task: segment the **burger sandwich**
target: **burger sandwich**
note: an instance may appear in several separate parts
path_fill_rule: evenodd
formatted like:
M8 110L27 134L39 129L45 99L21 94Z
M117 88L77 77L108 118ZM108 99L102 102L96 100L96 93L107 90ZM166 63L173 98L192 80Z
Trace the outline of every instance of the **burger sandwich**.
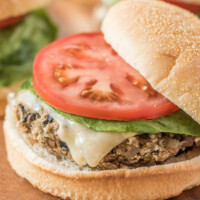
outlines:
M147 200L164 199L178 195L184 190L200 185L200 98L200 21L197 16L190 12L162 1L136 0L125 0L112 7L103 21L102 33L84 33L63 38L43 48L36 56L33 66L33 78L26 81L15 96L9 94L9 101L6 111L6 118L4 124L5 137L9 162L14 170L36 187L45 192L64 199L81 200L107 200Z

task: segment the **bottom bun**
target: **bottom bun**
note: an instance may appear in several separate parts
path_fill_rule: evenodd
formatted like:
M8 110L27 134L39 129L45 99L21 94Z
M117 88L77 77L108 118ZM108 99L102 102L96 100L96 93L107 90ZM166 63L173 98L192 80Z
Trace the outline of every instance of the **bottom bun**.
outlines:
M6 119L4 123L4 128L8 159L12 167L17 173L17 174L26 179L34 186L45 192L64 199L79 200L144 200L166 199L180 194L184 190L189 189L200 184L200 156L187 161L176 163L150 167L149 168L145 167L131 170L125 169L101 171L95 171L87 167L80 167L74 163L68 160L64 160L50 154L44 149L40 147L36 144L33 146L29 143L25 134L22 134L17 130L10 106L7 106Z

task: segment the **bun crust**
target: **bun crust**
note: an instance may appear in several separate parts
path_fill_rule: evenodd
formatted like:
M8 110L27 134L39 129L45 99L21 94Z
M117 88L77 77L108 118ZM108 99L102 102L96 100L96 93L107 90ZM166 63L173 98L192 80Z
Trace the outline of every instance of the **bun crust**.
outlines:
M0 20L3 20L11 17L15 17L26 14L35 9L42 7L46 5L51 1L49 0L0 0Z
M60 165L60 161L53 159L48 159L51 155L44 152L44 149L36 152L32 146L30 146L18 131L11 115L11 111L8 106L6 119L4 123L4 129L7 151L8 155L8 159L13 169L22 177L28 180L33 186L38 188L44 192L66 199L77 200L103 200L107 199L114 200L120 200L124 199L129 200L147 200L164 199L178 195L184 190L189 189L200 184L200 156L190 160L172 164L151 167L140 168L129 170L124 169L122 170L94 171L88 168L81 170L76 167L74 163L70 162L69 160L65 160L65 167Z
M120 56L124 58L126 62L136 69L148 80L152 87L178 106L186 112L198 122L200 123L200 102L199 104L200 89L200 21L198 17L186 10L161 1L137 0L127 0L116 4L108 13L103 22L102 29L104 33L106 41L118 52Z

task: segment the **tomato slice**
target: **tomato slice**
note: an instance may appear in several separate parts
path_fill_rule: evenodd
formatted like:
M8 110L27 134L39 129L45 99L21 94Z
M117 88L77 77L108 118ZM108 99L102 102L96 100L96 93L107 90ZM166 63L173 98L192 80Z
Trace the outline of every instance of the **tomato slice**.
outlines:
M196 4L191 2L190 4L190 2L186 2L178 0L163 0L169 3L171 3L183 8L191 11L192 12L196 13L200 13L200 1L198 5L196 2Z
M0 29L4 28L17 23L25 17L25 15L21 15L23 16L13 17L9 18L2 21L0 21Z
M36 57L33 67L33 82L35 91L39 94L39 96L51 105L63 111L74 114L95 118L114 120L132 120L157 118L171 113L179 109L178 107L154 90L139 72L126 63L105 41L102 33L87 33L72 36L61 39L45 47Z

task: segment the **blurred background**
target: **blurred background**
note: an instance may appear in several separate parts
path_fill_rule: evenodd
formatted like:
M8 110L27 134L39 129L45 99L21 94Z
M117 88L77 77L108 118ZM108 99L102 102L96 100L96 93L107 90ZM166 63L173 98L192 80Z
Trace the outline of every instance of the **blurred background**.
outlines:
M58 24L60 28L59 37L63 37L63 36L80 32L97 31L100 29L100 25L103 18L110 7L116 3L123 0L53 0L51 4L48 8L48 10L54 21ZM175 4L182 7L187 9L197 14L200 13L200 0L165 0L166 2Z
M60 30L59 33L59 37L63 37L63 36L80 32L85 32L97 30L99 29L99 21L98 17L95 16L97 11L101 6L101 1L99 0L54 0L50 5L48 8L48 11L55 22L55 23L59 25Z

